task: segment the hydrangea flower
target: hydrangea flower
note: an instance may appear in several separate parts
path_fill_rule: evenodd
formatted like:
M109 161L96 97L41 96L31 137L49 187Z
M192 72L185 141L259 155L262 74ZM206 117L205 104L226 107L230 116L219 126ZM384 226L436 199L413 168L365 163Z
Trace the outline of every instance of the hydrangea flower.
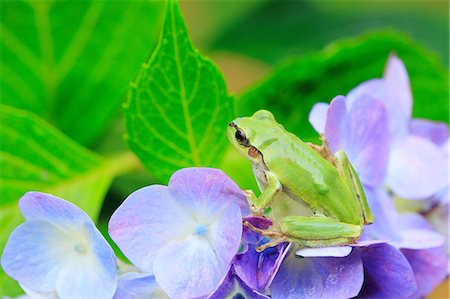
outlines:
M230 268L232 260L239 248L242 231L242 214L247 215L249 211L244 194L235 183L220 170L205 168L185 168L174 173L170 179L168 186L154 185L140 189L130 195L114 213L109 223L109 233L129 260L142 271L154 275L157 282L168 296L174 298L195 298L207 295L215 289Z
M394 55L390 55L389 59L382 79L372 79L361 84L349 92L346 98L347 107L351 111L356 102L364 98L380 101L384 107L386 111L388 129L389 147L388 165L384 181L398 196L408 199L421 199L430 197L449 186L447 171L448 161L439 146L423 136L432 132L432 139L443 143L448 137L448 128L446 124L419 119L412 119L412 95L408 76L404 63ZM316 131L327 134L325 126L328 105L321 103L315 105L310 115L310 121ZM364 114L359 121L364 122ZM363 167L358 171L366 171ZM368 116L375 117L371 112ZM379 159L377 154L372 157ZM369 138L367 133L363 135ZM330 139L333 134L329 134Z
M329 106L321 103L314 107L310 115L310 121L318 132L323 132L333 153L340 148L347 152L350 160L360 176L366 195L375 218L375 223L366 227L362 238L370 239L387 240L388 244L381 244L359 249L365 268L365 281L362 291L362 296L375 298L388 296L419 297L427 294L446 276L445 263L445 252L442 245L444 238L433 231L425 220L417 214L399 214L393 205L391 199L383 187L383 181L399 195L416 199L426 196L430 196L449 185L442 170L447 164L447 159L429 139L442 141L446 131L442 125L422 120L410 121L411 99L409 83L404 66L395 56L391 56L383 79L370 80L351 91L347 97L336 97ZM386 271L374 257L394 257L389 267L396 266L392 279L383 278L377 269ZM395 274L401 272L403 277L408 277L413 279L396 278ZM398 177L402 182L395 182L392 177ZM408 173L403 172L405 167Z
M84 212L74 205L64 200L51 195L37 192L28 192L19 201L19 207L26 221L17 227L10 236L3 253L1 260L1 264L5 272L20 283L30 296L53 296L61 298L112 298L117 287L116 274L116 259L113 251L107 242L96 228L93 222Z

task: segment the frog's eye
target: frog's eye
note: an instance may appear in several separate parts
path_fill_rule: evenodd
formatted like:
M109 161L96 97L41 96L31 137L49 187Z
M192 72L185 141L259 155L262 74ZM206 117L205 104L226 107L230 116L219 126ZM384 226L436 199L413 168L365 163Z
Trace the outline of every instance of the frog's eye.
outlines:
M246 146L248 144L248 140L245 135L245 133L240 130L236 130L235 137L236 139L241 145Z

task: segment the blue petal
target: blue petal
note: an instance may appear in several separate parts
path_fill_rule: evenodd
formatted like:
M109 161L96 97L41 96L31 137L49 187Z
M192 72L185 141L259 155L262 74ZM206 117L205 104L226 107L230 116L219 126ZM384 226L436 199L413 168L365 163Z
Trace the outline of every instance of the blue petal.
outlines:
M125 274L119 278L118 287L114 295L113 299L137 299L142 298L163 299L167 299L169 298L159 286L156 281L154 276L143 273L130 272Z
M60 226L71 226L74 224L93 223L87 214L79 208L66 200L56 197L52 195L38 192L27 192L19 201L19 207L23 215L26 220L36 220L50 222Z
M62 298L87 298L91 297L112 298L117 286L116 275L116 259L112 249L97 229L90 224L86 224L83 228L86 238L86 246L85 251L77 251L77 255L71 259L66 259L65 264L58 277L57 286L57 293Z
M50 223L39 221L28 221L18 226L10 236L2 255L1 263L4 270L7 274L25 286L37 292L53 292L56 288L56 283L60 270L64 265L67 253L65 246L64 248L65 241L68 237L65 232Z

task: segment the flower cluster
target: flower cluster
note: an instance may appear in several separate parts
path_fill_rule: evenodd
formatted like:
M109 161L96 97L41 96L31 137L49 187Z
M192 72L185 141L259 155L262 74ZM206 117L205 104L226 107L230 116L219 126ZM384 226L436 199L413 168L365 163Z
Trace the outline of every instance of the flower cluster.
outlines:
M109 223L109 235L132 264L125 267L116 258L112 249L87 215L71 203L48 194L29 192L20 199L19 206L25 220L10 236L0 261L4 271L18 282L30 297L62 298L347 298L358 296L366 298L419 298L426 295L447 276L448 272L444 239L422 215L441 215L435 212L448 204L448 125L411 117L412 99L408 76L402 62L393 54L389 59L383 78L367 81L353 89L346 97L338 96L329 104L317 103L310 115L310 121L316 130L323 135L333 153L344 149L359 176L375 218L374 224L365 227L362 237L357 243L339 247L301 248L296 244L282 243L258 253L257 248L269 242L268 238L242 225L243 219L257 229L269 229L273 224L269 218L251 216L244 193L222 170L206 168L184 168L173 174L167 186L153 185L138 190L131 194L113 214ZM421 201L423 214L397 210L394 202Z

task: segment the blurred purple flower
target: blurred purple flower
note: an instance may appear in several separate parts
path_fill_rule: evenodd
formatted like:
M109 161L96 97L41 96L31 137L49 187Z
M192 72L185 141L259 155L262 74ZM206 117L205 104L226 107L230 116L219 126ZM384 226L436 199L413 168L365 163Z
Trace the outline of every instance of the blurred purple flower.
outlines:
M383 117L387 118L388 132L382 134L390 142L385 145L385 139L381 140L381 146L373 145L374 149L383 152L373 155L372 158L380 160L379 156L384 156L384 151L388 151L389 155L383 159L388 159L386 174L384 181L396 194L403 198L410 199L420 199L427 198L448 187L449 183L447 173L448 160L443 154L438 145L448 139L448 126L442 123L438 123L420 119L412 119L412 96L408 76L404 65L395 55L391 55L382 79L372 79L361 84L349 92L346 98L348 113L352 114L353 106L366 98L379 101L386 110ZM334 137L332 132L327 133L326 123L330 122L327 118L327 104L319 103L314 106L310 116L310 121L315 129L320 133L325 132L326 137L340 139L345 144L346 139L354 139L340 127L336 121L331 120L333 129L344 133L344 138ZM350 118L349 122L358 126L365 122L365 118L377 118L376 112L372 113L366 112L355 121ZM364 183L371 186L373 182L370 177L365 178L364 173L372 173L366 168L360 167L361 180L367 179ZM363 133L366 137L375 139L375 135L364 134L363 129L354 130L353 134ZM374 181L379 178L380 173L376 171ZM357 159L349 159L358 165ZM345 150L351 155L349 149L343 148ZM336 114L343 114L341 111Z
M113 251L107 242L96 228L90 217L73 204L51 195L37 192L28 192L19 201L19 207L26 221L14 230L7 243L2 255L1 264L5 272L20 283L28 294L33 297L42 296L46 297L73 298L111 298L116 290L116 259Z
M447 272L445 266L446 256L442 248L444 238L432 230L427 222L421 216L414 214L398 214L382 184L384 181L398 195L414 199L430 196L448 185L446 173L447 159L437 144L445 142L448 129L446 125L419 120L411 120L411 95L408 79L403 65L397 57L391 56L383 79L373 79L362 84L350 92L347 98L337 96L328 106L321 103L315 106L310 115L310 120L317 131L324 133L332 152L342 149L346 151L362 182L370 206L376 221L371 225L366 226L361 240L386 240L388 244L380 244L359 248L364 266L365 280L361 295L365 298L382 298L417 297L424 296L443 280ZM441 264L430 263L428 269L425 265L430 256ZM393 260L387 263L380 263L380 257L385 261ZM387 274L392 275L390 279L382 278ZM401 276L395 275L402 272Z
M214 290L230 268L232 260L239 248L242 231L242 216L249 213L244 194L234 182L220 170L204 168L186 168L173 173L168 186L154 185L143 188L131 194L115 212L109 223L109 231L111 236L125 254L139 269L153 275L160 286L171 298L194 298L207 295Z

